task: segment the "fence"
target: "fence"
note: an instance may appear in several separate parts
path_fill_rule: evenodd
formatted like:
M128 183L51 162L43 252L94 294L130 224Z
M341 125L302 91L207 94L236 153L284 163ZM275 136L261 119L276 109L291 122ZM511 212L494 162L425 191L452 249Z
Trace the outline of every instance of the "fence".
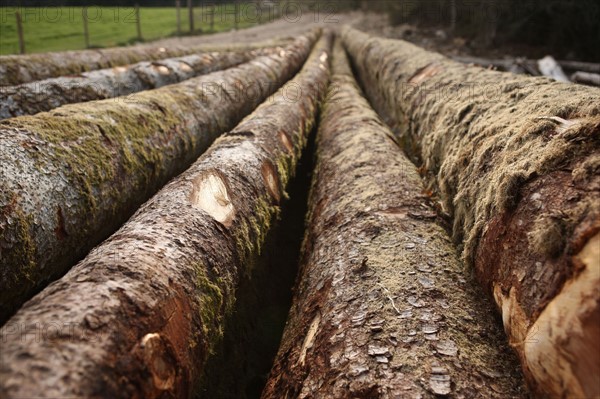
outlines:
M225 4L215 4L208 1L199 3L191 0L186 0L185 9L181 0L174 0L175 8L144 8L141 13L139 3L132 7L101 7L93 6L64 8L60 10L56 7L2 8L2 20L4 31L2 53L49 51L82 48L91 48L104 47L93 41L110 35L113 40L121 39L126 40L116 44L126 44L168 36L178 36L231 29L238 29L272 20L281 16L281 10L289 4L289 0L283 1L240 1L236 0ZM93 33L94 25L101 26L99 15L103 13L108 22L122 22L135 25L135 32L129 32L126 37L115 37L117 28L110 26L104 27L102 32ZM59 28L39 25L32 29L32 20L42 23L53 22L53 18L58 20L57 14L74 26L67 28L63 26ZM48 35L41 37L40 31L46 32L51 29L62 30L53 38L64 42L64 47L52 47L54 43L46 43ZM11 49L7 51L10 33L13 33ZM163 32L157 36L157 23ZM33 45L34 49L28 48L26 40ZM14 27L16 27L16 40L14 39ZM187 18L182 17L187 12Z

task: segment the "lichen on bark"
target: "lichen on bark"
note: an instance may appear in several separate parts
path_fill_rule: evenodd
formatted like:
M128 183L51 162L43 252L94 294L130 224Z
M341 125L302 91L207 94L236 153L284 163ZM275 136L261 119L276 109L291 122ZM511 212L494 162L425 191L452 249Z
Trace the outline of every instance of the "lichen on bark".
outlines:
M144 61L135 64L86 72L73 76L52 78L20 85L4 87L0 90L0 119L24 115L30 115L50 110L69 103L78 103L117 97L123 97L144 90L149 90L175 83L197 76L229 68L249 61L254 58L285 50L282 46L256 50L211 52L204 52L176 58L170 58L158 61Z
M242 275L250 272L264 244L265 235L279 211L279 203L273 192L273 181L265 178L264 165L274 165L285 157L290 157L289 150L278 138L279 129L285 129L295 150L303 146L329 78L328 56L332 38L328 33L317 42L301 71L228 134L222 136L189 168L143 205L129 221L60 279L49 286L24 305L0 332L3 346L0 356L0 393L8 397L108 396L113 397L188 397L199 390L204 365L222 333L223 321L235 302L236 289ZM76 329L52 331L41 336L19 335L19 327L35 325L46 326L57 320ZM291 86L303 88L305 96L290 104L281 93ZM297 162L291 159L284 173L293 175ZM321 83L321 90L310 90L314 81ZM35 368L37 373L24 372Z
M436 221L436 215L423 190L417 170L401 152L391 131L385 126L362 96L349 68L343 49L338 45L334 54L332 82L319 123L317 139L317 164L313 178L301 264L293 302L279 352L262 398L432 397L439 395L475 397L484 392L487 397L526 397L523 382L513 355L503 340L503 334L489 312L490 302L481 301L444 230Z
M37 54L0 56L0 86L11 86L55 77L79 74L83 72L116 67L136 63L142 61L155 61L167 58L180 57L186 55L204 51L252 50L279 44L286 45L286 41L279 40L245 45L236 44L218 45L178 45L165 47L152 44L94 50L68 51Z
M579 273L574 257L600 228L600 211L596 203L600 190L597 159L600 148L600 92L595 88L555 82L545 78L524 77L460 64L402 41L370 37L348 27L342 36L369 99L395 131L404 147L420 165L427 185L439 199L441 211L451 220L453 237L468 265L473 268L482 284L494 297L506 323L506 330L521 359L532 389L543 395L568 396L591 396L600 394L599 387L584 383L585 377L572 374L575 367L564 366L590 354L581 348L569 347L549 335L536 335L539 350L553 348L555 356L565 362L561 365L528 362L522 340L536 333L532 329L537 318L562 290L576 280ZM581 291L571 304L575 314L590 301L598 303L598 291ZM573 324L570 333L592 345L588 333ZM600 360L590 361L590 367L600 373ZM594 312L600 315L600 306L595 305Z
M8 119L0 122L0 155L5 163L0 172L0 194L2 237L20 237L19 241L4 239L0 245L0 320L6 320L32 293L58 277L133 214L134 210L171 178L184 170L207 148L218 135L230 129L299 70L318 34L314 31L298 38L283 50L272 55L260 57L239 66L154 90L137 93L125 98L67 105L46 113ZM17 282L14 278L26 267L29 276ZM28 257L21 257L22 248L28 248Z

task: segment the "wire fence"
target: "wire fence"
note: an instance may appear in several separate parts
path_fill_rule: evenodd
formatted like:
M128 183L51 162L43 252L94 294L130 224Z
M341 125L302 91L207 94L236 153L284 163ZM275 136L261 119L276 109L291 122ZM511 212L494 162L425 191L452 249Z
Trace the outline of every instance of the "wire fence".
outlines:
M1 54L18 53L23 54L32 52L66 50L85 48L95 48L136 43L171 36L181 36L215 32L243 28L271 21L280 17L290 5L291 1L233 1L229 3L219 4L208 2L198 2L176 0L173 7L142 7L138 4L132 7L103 7L97 6L75 7L0 7L0 26L1 30L0 47Z

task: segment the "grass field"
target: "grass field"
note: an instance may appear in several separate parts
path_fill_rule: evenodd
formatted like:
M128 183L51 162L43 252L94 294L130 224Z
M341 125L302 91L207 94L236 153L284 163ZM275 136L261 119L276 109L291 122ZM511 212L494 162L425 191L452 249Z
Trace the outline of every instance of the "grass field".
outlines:
M26 53L52 51L85 49L83 17L84 11L83 7L23 7L19 9L22 17ZM100 48L131 44L137 41L135 8L131 7L89 7L87 10L90 41L90 47ZM176 8L142 8L140 12L142 38L146 41L177 35ZM205 33L210 31L209 13L214 11L214 32L233 29L234 25L234 5L217 6L214 10L199 7L195 9L195 31L201 30ZM0 7L0 54L15 54L19 52L15 7ZM259 12L250 6L241 5L238 13L239 29L259 24ZM187 34L189 29L187 9L181 8L182 33ZM263 19L267 19L268 15L264 12Z

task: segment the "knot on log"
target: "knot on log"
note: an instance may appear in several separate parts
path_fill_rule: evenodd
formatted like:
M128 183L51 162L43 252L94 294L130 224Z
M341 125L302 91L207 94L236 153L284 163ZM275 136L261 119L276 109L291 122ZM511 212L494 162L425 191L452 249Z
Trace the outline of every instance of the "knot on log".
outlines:
M141 339L140 347L143 352L143 357L148 369L152 376L152 381L155 388L159 390L169 390L174 386L176 374L176 370L173 357L169 348L166 343L158 333L148 333Z
M281 198L281 194L279 186L278 175L276 170L272 163L268 161L263 163L261 169L261 173L266 187L269 194L273 199L278 204Z
M281 142L284 146L288 152L292 153L293 151L293 145L288 136L284 131L280 131L279 134L279 138Z
M197 179L193 184L193 189L190 198L191 204L207 213L216 220L226 226L230 226L235 214L235 209L230 199L226 184L222 178L216 174L208 174Z

